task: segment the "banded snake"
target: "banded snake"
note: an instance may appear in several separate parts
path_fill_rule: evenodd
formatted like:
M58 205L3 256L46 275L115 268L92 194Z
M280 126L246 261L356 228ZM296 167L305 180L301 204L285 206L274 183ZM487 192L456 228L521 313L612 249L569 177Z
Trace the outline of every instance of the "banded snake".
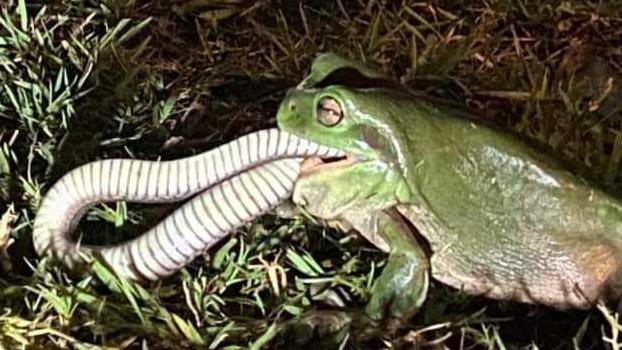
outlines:
M290 195L300 170L300 162L307 156L333 157L342 156L341 151L323 146L276 129L268 129L249 134L209 151L190 157L169 161L151 161L128 159L108 159L91 162L70 171L52 186L43 199L34 221L33 240L38 255L49 255L71 268L83 264L79 252L90 254L96 253L119 274L134 280L156 280L174 273L215 244L233 230L275 207ZM134 239L116 245L90 246L72 240L71 235L82 217L93 204L103 202L124 201L146 203L160 203L181 201L193 197L154 227Z

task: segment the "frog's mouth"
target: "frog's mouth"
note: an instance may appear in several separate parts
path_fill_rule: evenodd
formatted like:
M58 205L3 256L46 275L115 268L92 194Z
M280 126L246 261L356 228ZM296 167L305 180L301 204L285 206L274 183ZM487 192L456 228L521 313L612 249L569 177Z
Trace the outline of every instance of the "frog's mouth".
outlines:
M358 158L355 156L347 154L349 155L338 157L332 157L324 158L316 156L306 158L301 166L300 177L308 176L316 173L322 171L349 166L354 164L358 162Z

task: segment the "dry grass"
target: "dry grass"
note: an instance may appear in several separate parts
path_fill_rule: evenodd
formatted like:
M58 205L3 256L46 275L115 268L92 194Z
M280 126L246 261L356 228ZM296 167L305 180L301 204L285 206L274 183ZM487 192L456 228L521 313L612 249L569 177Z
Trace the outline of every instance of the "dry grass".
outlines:
M378 64L388 74L419 91L461 103L481 117L549 148L585 175L617 191L621 189L620 164L622 157L622 6L615 1L586 2L468 1L299 1L275 0L114 1L56 0L43 9L36 1L7 1L0 4L0 146L0 262L0 348L34 347L110 348L266 348L279 343L274 337L282 321L336 297L358 309L369 296L370 285L384 263L383 256L361 241L300 221L284 221L269 216L233 236L209 257L195 262L180 274L146 289L120 280L97 264L95 277L71 277L33 256L29 235L35 207L49 184L73 167L90 160L115 156L149 159L179 157L200 152L249 131L274 125L274 111L286 89L296 84L306 73L311 61L319 52L336 51L353 58ZM424 308L403 334L369 343L366 347L492 349L617 348L617 318L610 312L559 312L544 308L496 302L466 296L436 284ZM81 228L99 234L93 240L112 240L138 233L170 209L119 203L92 209Z

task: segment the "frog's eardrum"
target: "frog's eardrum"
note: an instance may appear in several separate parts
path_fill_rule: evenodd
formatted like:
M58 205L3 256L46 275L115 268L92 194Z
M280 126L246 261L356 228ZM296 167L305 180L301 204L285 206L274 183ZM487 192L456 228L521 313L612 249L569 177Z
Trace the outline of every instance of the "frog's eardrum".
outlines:
M111 159L92 162L74 169L55 183L44 198L35 218L33 238L35 248L39 255L49 254L71 268L81 264L80 252L90 254L96 253L118 273L133 280L155 280L174 273L236 228L271 209L289 197L299 173L302 157L315 156L328 158L342 156L341 151L323 146L275 129L269 129L251 133L210 151L183 159L168 161L148 161L128 159ZM124 201L147 203L177 202L197 194L201 193L183 205L146 233L132 240L113 246L87 246L71 239L71 235L90 206L101 202Z

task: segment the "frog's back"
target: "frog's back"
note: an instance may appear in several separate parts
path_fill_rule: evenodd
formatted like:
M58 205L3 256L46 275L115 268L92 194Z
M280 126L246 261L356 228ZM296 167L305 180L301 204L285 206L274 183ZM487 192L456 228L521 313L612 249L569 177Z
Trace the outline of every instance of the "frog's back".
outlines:
M416 152L416 163L410 167L409 181L416 194L415 203L400 208L429 242L433 251L432 263L433 277L465 291L497 298L534 302L560 307L585 307L592 304L597 298L619 296L622 289L622 206L619 200L568 172L554 159L527 146L513 137L430 108L417 123L419 127L412 139L421 141Z

